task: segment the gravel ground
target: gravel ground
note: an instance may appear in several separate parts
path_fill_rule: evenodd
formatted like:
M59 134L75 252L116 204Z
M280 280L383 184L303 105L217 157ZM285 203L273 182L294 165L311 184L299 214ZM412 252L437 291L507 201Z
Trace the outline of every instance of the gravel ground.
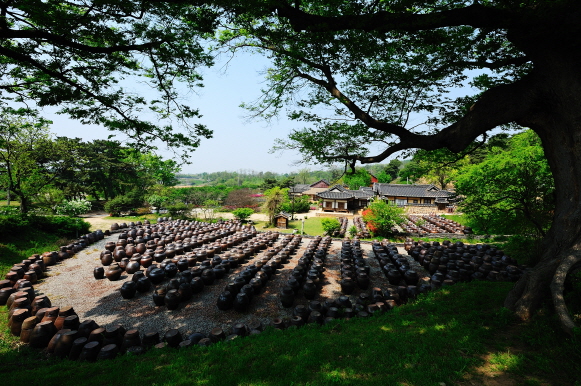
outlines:
M38 292L46 295L51 299L53 306L72 306L81 320L93 319L102 327L120 324L127 330L134 328L142 332L159 331L161 335L170 329L178 329L183 334L198 332L209 333L214 327L220 327L226 331L236 323L248 323L259 320L264 325L270 325L274 318L290 319L292 315L292 308L283 308L278 294L282 285L286 282L311 239L303 238L299 248L286 264L268 281L262 292L254 297L248 310L242 314L233 310L221 311L216 306L218 296L224 289L229 279L244 268L239 267L229 272L225 278L215 281L214 285L205 287L201 293L194 294L192 299L183 303L175 310L155 306L152 299L153 289L145 293L137 293L133 299L123 299L118 290L124 282L131 279L131 275L124 273L119 281L95 280L93 276L93 268L101 265L99 256L107 241L117 241L119 235L115 234L88 247L71 258L49 268L47 277L34 287ZM341 246L341 241L333 241L327 255L325 277L317 300L321 302L328 298L335 298L341 295L340 281L340 261L338 256ZM387 288L388 282L372 253L370 244L362 242L361 246L366 255L370 270L371 284L367 293L374 287ZM308 305L309 301L299 295L294 304ZM245 266L262 257L260 253L243 265ZM354 301L361 291L357 289L350 297ZM414 261L412 267L419 267ZM420 266L416 271L423 272ZM402 247L399 253L405 253Z

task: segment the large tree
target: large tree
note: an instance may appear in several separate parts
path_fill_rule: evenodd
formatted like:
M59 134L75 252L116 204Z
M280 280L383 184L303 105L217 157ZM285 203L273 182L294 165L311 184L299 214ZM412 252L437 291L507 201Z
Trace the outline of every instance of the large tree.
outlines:
M133 0L100 0L72 1L18 0L0 2L0 101L41 106L58 106L61 112L86 123L100 124L111 130L124 132L140 147L154 145L154 140L161 140L171 147L182 147L184 156L198 145L201 137L211 137L211 130L191 120L199 115L197 110L181 102L175 87L181 79L191 86L199 85L201 78L197 68L212 64L212 58L202 45L204 33L212 32L218 15L207 6L186 6L177 2ZM133 89L137 75L142 89Z
M9 193L13 193L20 202L20 209L22 213L28 213L30 205L37 195L48 188L71 169L75 163L74 159L61 142L52 139L48 127L49 122L37 116L31 115L26 111L5 108L0 110L0 181Z
M247 14L255 11L249 7L237 9L248 13L235 20L238 28L223 35L224 42L235 49L253 47L272 56L275 66L268 72L269 86L262 101L249 107L254 113L270 117L292 102L296 108L288 112L291 118L311 122L311 127L297 130L281 145L299 149L307 160L376 163L399 151L415 148L429 150L445 148L458 154L489 131L503 125L518 125L532 129L539 135L555 181L556 201L553 223L544 240L542 261L516 284L504 304L522 318L529 318L546 298L551 296L564 328L571 332L574 324L565 307L562 291L565 276L581 259L581 22L581 2L576 0L466 1L364 1L329 1L259 2L254 15L272 13L258 22ZM447 93L468 83L473 87L452 98Z

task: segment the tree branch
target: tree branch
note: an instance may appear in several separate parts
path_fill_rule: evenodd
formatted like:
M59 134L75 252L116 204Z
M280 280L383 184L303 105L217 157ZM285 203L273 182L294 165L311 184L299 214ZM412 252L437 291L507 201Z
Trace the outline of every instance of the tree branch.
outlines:
M478 100L460 120L432 135L421 135L402 128L403 132L385 131L400 136L400 142L395 144L376 156L363 156L335 157L331 159L343 159L354 160L364 163L378 163L398 151L413 148L428 150L447 148L454 153L458 153L464 149L479 136L500 125L519 120L529 111L525 96L525 92L531 93L531 77L527 76L511 84L503 85L492 88L484 92Z
M166 41L162 40L140 44L117 45L106 47L101 47L91 46L74 42L59 35L56 35L45 31L33 30L10 30L0 29L0 40L13 39L23 39L40 40L51 43L57 46L66 47L81 50L85 52L98 54L103 53L105 54L119 52L141 51L155 47L157 47Z
M506 28L514 24L518 17L517 13L485 6L475 2L467 7L429 13L394 13L383 11L362 15L321 16L307 13L282 2L275 7L278 16L288 19L295 31L325 32L352 29L368 31L380 31L384 32L396 30L405 31L415 31L445 27L469 25L478 28Z

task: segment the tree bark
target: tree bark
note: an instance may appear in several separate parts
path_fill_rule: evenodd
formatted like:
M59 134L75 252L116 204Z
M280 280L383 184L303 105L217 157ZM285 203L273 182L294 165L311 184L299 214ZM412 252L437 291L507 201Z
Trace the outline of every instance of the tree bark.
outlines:
M529 38L521 47L534 59L535 67L531 75L530 109L528 114L517 122L534 130L541 138L545 154L552 171L556 189L555 196L556 205L552 225L542 242L542 255L539 264L521 278L507 296L505 306L516 313L522 319L529 319L543 302L553 300L562 321L562 326L566 332L571 333L573 324L567 312L562 296L563 287L562 283L569 270L572 256L581 256L581 92L581 58L578 49L579 45L562 36L560 41L554 40L554 36L532 42Z

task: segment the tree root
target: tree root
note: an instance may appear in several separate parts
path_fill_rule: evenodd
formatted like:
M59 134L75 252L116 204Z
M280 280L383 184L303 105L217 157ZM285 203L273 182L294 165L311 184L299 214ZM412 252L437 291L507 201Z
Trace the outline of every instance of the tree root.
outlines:
M575 251L576 252L566 256L560 263L556 270L551 283L550 286L554 307L557 314L561 322L562 327L566 333L573 336L573 329L577 327L570 314L564 299L563 293L565 280L569 272L573 266L581 261L581 252Z

